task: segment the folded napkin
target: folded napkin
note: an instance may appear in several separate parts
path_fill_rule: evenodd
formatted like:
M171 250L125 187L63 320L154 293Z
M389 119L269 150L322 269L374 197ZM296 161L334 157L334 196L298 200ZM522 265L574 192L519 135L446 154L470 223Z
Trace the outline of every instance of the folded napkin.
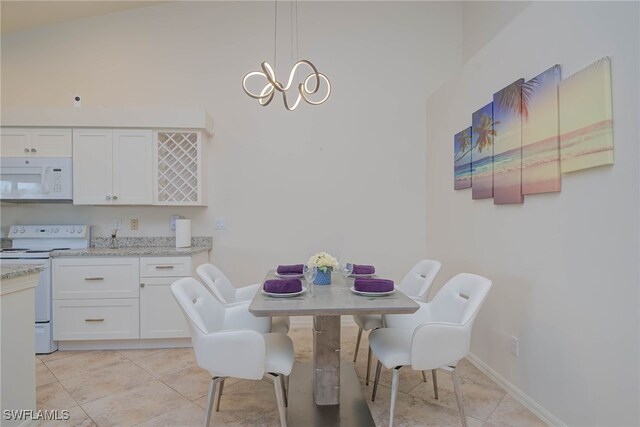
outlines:
M352 274L356 274L360 275L365 274L374 274L375 272L375 267L370 265L361 265L353 264L353 267Z
M298 264L294 265L279 265L277 268L277 273L280 274L302 274L303 272L303 264Z
M389 292L394 290L394 284L393 280L384 279L364 278L356 278L354 281L354 290L362 292Z
M263 288L265 292L272 293L291 293L298 292L302 291L302 283L300 279L271 279L264 282Z

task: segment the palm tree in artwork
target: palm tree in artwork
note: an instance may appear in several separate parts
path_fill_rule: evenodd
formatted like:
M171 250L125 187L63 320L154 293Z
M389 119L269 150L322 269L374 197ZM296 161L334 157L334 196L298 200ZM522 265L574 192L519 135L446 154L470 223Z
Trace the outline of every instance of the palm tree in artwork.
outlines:
M497 93L494 99L494 107L502 111L513 114L528 122L529 115L529 104L537 88L552 74L557 74L559 77L560 69L560 65L555 65L543 73L525 82L524 79L520 79Z
M464 130L457 136L460 143L456 156L455 161L457 161L464 157L471 149L471 127Z
M493 144L493 138L496 134L494 128L494 124L500 123L498 121L494 123L491 117L487 114L483 112L480 122L479 126L473 127L473 132L479 135L474 148L477 148L480 153L485 149L490 148Z

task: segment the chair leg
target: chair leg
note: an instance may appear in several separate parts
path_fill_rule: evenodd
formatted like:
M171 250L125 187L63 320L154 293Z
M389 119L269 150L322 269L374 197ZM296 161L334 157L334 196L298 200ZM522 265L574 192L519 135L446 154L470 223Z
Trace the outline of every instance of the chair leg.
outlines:
M278 408L281 423L281 427L286 427L287 425L285 405L285 400L283 394L283 384L280 380L281 375L272 374Z
M392 381L391 398L390 402L389 421L389 427L393 427L395 408L396 399L398 387L399 377L399 371L402 367L397 367L392 370Z
M366 372L366 380L365 382L368 387L369 384L370 373L370 369L372 358L372 351L370 346L368 349L367 365Z
M283 375L279 375L279 377L281 385L283 391L284 403L285 407L288 407L288 393L287 388L285 382L285 376Z
M432 369L432 375L434 391L434 395L435 399L439 399L438 392L437 373L437 371L436 369Z
M353 362L355 363L357 359L358 352L361 340L361 338L363 330L364 329L360 328L358 330L356 345L355 349Z
M455 368L451 372L457 403L459 410L462 422L463 427L467 427L466 418L464 410L464 406L463 402L461 386L459 378Z
M219 412L221 398L222 396L224 384L224 378L219 384L215 411L218 412Z
M423 380L423 382L427 382L425 371L423 371L425 370L421 371Z
M372 396L371 400L373 401L371 402L375 401L376 394L381 370L382 364L379 360L377 363L373 389Z
M210 420L212 412L212 408L216 392L216 387L218 383L224 380L224 378L218 377L213 377L209 384L208 401L205 416L205 427L209 427L210 423Z

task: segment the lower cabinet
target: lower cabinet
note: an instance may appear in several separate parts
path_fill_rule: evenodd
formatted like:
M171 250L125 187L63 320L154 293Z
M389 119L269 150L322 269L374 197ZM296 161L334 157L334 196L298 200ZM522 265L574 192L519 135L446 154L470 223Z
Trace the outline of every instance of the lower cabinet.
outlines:
M138 299L91 299L87 300L53 300L54 340L64 341L69 340L133 339L139 338L139 304Z
M85 341L123 339L159 339L186 338L190 336L186 320L170 289L172 283L184 277L194 276L195 267L207 261L208 253L200 253L192 256L164 257L108 257L54 258L52 271L53 303L53 336L56 341Z
M140 288L140 338L171 338L188 337L190 336L186 320L178 304L175 300L169 286L179 278L174 277L164 278L145 278L141 279Z

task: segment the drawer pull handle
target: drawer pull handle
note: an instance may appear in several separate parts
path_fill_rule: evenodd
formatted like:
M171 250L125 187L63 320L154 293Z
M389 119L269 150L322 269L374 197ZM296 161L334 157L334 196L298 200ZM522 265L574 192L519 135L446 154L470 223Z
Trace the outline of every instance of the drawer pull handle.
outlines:
M102 318L92 318L88 319L85 319L85 322L102 322L106 319Z
M155 266L156 269L172 269L175 267L172 265L158 265L160 266Z
M102 277L86 277L85 280L88 281L101 281L105 279Z
M144 283L140 283L140 288L144 288L145 286L145 284Z

